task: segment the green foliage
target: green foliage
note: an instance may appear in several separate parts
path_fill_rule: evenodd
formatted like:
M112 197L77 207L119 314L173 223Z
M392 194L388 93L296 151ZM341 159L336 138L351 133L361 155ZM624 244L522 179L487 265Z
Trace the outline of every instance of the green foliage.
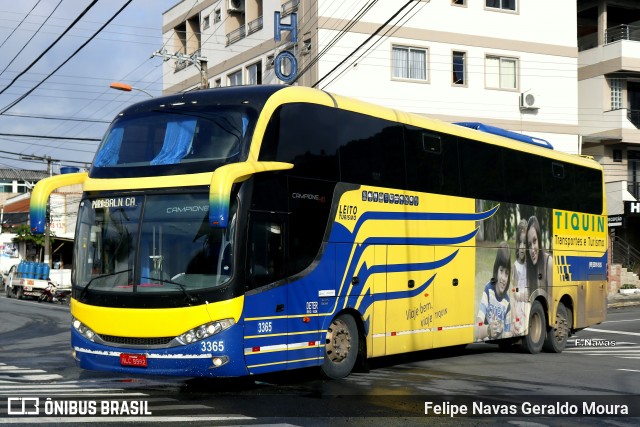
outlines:
M621 287L621 289L636 289L636 285L630 284L623 284Z
M23 224L17 227L13 232L17 235L13 240L14 243L19 243L24 242L31 243L38 247L44 247L45 242L45 238L44 234L34 235L28 225ZM54 235L50 232L50 242L52 245Z

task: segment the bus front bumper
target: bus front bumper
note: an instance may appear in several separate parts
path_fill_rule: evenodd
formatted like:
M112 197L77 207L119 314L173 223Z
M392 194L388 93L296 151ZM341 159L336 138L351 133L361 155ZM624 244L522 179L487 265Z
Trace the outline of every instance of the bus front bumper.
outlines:
M188 345L161 349L143 349L123 348L98 344L88 340L72 328L72 341L73 356L81 369L143 375L198 377L234 377L248 375L242 349L242 337L233 337L241 328L235 327L216 335L215 339L199 341Z

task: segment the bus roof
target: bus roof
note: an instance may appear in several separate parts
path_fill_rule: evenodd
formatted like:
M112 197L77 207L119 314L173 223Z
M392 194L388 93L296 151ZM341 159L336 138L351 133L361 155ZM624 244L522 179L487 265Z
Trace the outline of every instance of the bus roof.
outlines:
M147 111L164 105L191 103L201 106L214 105L249 105L261 113L271 114L280 105L299 102L320 104L330 106L402 123L468 138L491 144L498 145L592 168L602 168L595 160L550 149L545 144L520 141L509 135L513 132L502 129L505 133L480 131L492 126L484 125L467 127L430 118L419 114L406 112L327 92L302 86L268 85L252 85L250 86L238 86L192 91L155 98L134 104L124 110L119 114Z

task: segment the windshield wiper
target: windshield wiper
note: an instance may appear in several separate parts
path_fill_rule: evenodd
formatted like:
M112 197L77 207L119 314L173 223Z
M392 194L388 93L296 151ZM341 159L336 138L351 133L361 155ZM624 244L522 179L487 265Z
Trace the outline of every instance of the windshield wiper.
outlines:
M127 269L125 270L118 271L116 272L108 273L96 276L89 280L81 292L78 299L82 300L87 291L87 290L94 280L112 276L121 274L123 273L132 271L132 269Z
M141 276L140 279L147 279L155 281L160 282L163 284L166 283L174 285L178 287L186 297L187 298L187 302L191 304L197 302L197 298L193 296L186 290L186 286L184 285L171 280L162 279L154 277L151 277Z

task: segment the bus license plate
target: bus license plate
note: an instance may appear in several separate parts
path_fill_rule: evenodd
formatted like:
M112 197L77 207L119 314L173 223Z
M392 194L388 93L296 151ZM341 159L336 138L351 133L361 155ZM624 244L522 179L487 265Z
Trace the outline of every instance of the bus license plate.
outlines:
M134 354L120 353L120 362L122 366L146 367L147 367L147 359L146 355L142 354Z

